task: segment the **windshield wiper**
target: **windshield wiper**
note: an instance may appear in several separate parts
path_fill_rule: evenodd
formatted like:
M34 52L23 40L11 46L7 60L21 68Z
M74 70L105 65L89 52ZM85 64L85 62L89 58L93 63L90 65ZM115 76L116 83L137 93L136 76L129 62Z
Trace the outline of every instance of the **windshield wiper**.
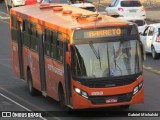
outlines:
M99 51L99 48L97 53L97 51L96 51L93 45L93 43L94 42L90 41L89 42L90 47L98 60L99 60L100 64L100 67L102 70L101 59Z

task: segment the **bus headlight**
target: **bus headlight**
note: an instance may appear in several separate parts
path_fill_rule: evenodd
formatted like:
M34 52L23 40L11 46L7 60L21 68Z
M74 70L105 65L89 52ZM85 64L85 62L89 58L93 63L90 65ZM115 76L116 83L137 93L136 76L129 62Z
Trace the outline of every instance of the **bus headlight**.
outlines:
M134 95L142 88L143 84L143 82L142 82L136 86L133 90L133 95Z
M84 91L80 89L75 87L74 89L76 93L77 93L85 98L89 99L88 98L88 96L87 92Z
M136 86L133 90L133 95L134 95L139 91L138 86Z
M81 92L81 90L79 88L75 88L75 93L76 91L79 95Z

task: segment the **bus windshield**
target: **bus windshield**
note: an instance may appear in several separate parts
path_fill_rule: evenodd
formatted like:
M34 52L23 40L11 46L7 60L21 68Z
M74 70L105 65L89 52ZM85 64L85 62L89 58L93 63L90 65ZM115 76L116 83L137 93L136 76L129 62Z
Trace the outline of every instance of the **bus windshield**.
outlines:
M95 78L112 77L130 75L138 73L142 71L141 65L142 67L142 62L141 58L139 41L137 40L130 40L128 41L119 41L113 42L99 43L95 43L91 42L88 44L81 44L73 45L72 48L72 62L73 76L83 78Z

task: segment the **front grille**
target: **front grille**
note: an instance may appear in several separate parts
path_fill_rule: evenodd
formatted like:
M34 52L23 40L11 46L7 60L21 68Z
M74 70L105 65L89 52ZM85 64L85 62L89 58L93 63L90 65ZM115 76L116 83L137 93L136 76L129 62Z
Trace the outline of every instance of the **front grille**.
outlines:
M136 81L137 79L140 75L139 73L138 75L134 75L125 77L121 77L109 78L105 79L93 80L87 80L80 83L88 87L93 88L105 88L112 87L121 86L128 85Z
M117 103L123 102L127 102L131 101L132 97L132 93L126 93L128 94L123 94L111 96L100 96L96 97L98 96L94 97L96 96L92 97L90 95L89 99L92 103L93 104L110 104L105 102L107 101L105 100L109 99L116 98L117 100L116 104Z

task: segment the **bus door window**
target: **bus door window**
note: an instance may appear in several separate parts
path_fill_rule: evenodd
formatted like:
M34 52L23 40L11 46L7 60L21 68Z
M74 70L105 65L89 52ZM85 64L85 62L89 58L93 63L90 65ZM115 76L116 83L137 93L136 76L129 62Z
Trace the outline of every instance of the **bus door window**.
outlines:
M31 24L30 28L31 40L31 46L30 46L32 50L38 51L38 39L37 41L38 37L36 26L35 24Z
M44 42L45 46L44 44L45 48L45 55L50 56L50 30L49 29L45 29L45 38Z
M11 27L12 35L12 39L13 41L17 41L17 20L16 16L12 15L12 29Z
M23 45L29 48L30 46L30 29L29 22L26 20L24 20L23 23L22 33L23 39Z
M62 42L63 38L63 33L58 33L57 46L57 60L61 62L63 62L63 40Z
M58 32L54 30L52 30L51 33L51 58L57 59L56 58L56 48L57 44Z

